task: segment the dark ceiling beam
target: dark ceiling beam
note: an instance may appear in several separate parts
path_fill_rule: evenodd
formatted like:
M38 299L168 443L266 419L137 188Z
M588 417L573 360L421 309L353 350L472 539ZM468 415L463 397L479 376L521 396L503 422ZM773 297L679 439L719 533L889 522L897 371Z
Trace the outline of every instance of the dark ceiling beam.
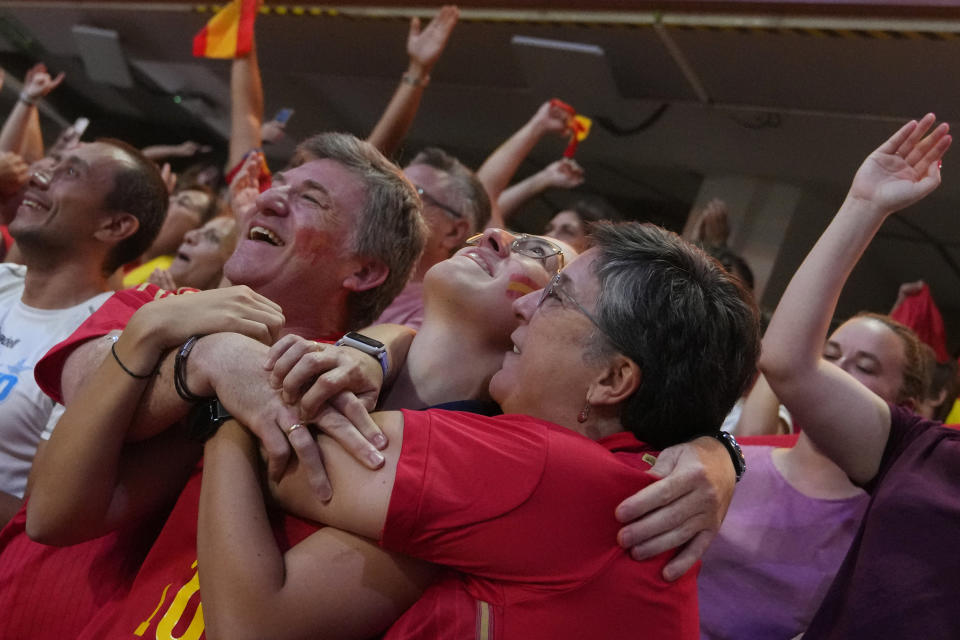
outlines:
M457 3L461 9L487 9L593 11L720 13L737 14L806 15L872 17L957 18L957 4L955 0L843 0L839 1L809 0L663 0L655 1L633 0L501 0L462 0ZM408 8L413 4L419 7L438 7L445 2L434 0L420 0L414 3L409 0L340 0L333 2L318 0L299 0L290 2L266 0L267 5L342 7L379 7ZM152 5L189 6L193 4L224 4L225 0L219 2L191 3L178 0L66 0L60 1L18 0L18 2L2 1L0 5L52 5L56 4L96 6L137 5L141 7Z

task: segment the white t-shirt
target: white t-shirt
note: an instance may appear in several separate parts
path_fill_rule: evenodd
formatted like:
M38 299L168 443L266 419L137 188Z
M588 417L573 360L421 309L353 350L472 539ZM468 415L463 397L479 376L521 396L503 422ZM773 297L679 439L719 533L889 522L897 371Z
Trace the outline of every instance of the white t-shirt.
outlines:
M21 300L24 289L26 266L7 263L0 264L0 490L18 497L23 497L30 468L40 440L48 438L64 409L41 391L34 378L33 371L35 365L49 349L66 338L108 298L112 292L104 292L72 307L61 309L38 309L27 306Z

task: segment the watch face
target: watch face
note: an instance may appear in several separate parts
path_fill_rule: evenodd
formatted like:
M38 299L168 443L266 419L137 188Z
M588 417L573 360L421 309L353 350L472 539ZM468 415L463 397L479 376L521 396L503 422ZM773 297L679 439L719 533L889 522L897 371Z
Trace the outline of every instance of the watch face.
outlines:
M379 349L384 347L383 343L371 338L357 332L349 332L345 337L364 344L374 349Z

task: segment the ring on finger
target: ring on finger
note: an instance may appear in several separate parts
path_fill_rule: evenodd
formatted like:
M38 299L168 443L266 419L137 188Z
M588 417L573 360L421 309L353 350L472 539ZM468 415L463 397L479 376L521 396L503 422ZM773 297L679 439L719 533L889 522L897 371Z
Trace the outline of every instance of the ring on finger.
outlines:
M301 428L305 426L303 422L297 422L284 430L286 435L289 437L291 433L295 431L296 429Z

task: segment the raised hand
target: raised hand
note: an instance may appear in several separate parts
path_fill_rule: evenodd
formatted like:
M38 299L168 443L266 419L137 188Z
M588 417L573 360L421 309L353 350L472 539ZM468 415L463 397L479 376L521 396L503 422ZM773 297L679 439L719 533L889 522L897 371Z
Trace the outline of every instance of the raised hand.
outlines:
M259 194L259 180L261 161L260 153L254 150L247 155L240 170L236 174L229 186L229 203L235 217L242 217L243 212L247 211L255 206L255 202Z
M28 166L18 154L13 152L0 152L0 196L9 196L15 194L29 179L29 170Z
M569 123L571 116L566 110L547 101L542 104L534 115L530 123L540 136L546 133L555 133L564 137L569 136L570 132Z
M459 18L459 11L457 7L452 5L444 5L430 22L427 27L421 30L421 23L419 17L412 17L407 42L407 50L412 70L424 74L429 74L442 53Z
M24 86L23 90L28 98L32 100L36 100L47 95L61 83L65 76L63 72L52 78L43 63L36 63L27 73L25 77Z
M580 185L584 182L584 170L575 160L565 158L554 162L547 166L544 170L544 175L547 181L547 185L551 187L569 189L574 188Z
M936 119L931 112L920 120L907 123L889 139L868 156L855 175L847 198L864 201L884 215L900 210L920 200L934 190L940 183L940 161L952 142L948 124L942 123L930 131Z
M169 270L163 269L155 269L148 277L148 282L168 291L176 291L177 286L172 276L170 275Z
M285 136L285 124L274 120L272 120L261 124L261 139L266 143L275 143Z
M177 180L177 176L173 171L171 166L169 163L165 163L161 166L160 174L169 194L172 194L176 188Z

